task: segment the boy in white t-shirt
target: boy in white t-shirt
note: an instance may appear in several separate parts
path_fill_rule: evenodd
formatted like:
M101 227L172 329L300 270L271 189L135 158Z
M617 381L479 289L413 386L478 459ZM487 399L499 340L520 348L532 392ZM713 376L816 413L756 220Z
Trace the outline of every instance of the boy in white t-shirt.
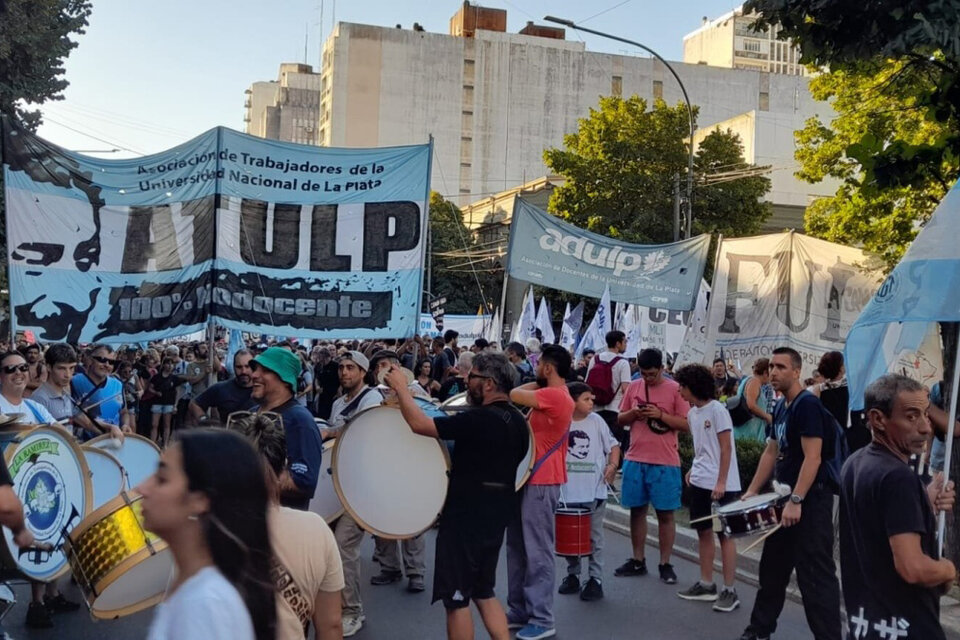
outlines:
M714 503L725 504L738 499L741 488L733 437L733 427L729 412L724 405L714 399L715 388L712 373L704 365L692 364L681 367L675 374L674 379L680 386L680 394L691 406L687 416L694 445L694 458L686 479L689 489L689 506L691 522L711 515ZM740 604L734 585L736 566L736 547L734 541L718 531L722 559L724 586L719 595L713 579L713 566L715 554L713 535L715 520L708 519L691 524L698 532L701 579L688 589L677 593L682 599L714 602L713 610L723 612L734 611Z
M594 395L589 385L579 382L567 383L568 390L576 403L568 436L568 446L566 458L568 481L561 488L560 499L567 507L584 507L592 509L590 538L592 553L589 557L588 580L581 590L579 579L581 568L581 557L567 557L568 568L567 573L559 588L559 594L571 594L579 592L582 600L591 601L603 598L602 581L602 550L604 541L603 526L605 503L607 496L607 485L613 481L619 463L620 447L603 418L593 411Z

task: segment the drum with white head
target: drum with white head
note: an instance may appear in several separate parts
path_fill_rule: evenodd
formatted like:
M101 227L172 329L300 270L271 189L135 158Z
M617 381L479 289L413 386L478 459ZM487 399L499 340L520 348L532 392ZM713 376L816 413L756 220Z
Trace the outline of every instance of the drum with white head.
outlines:
M90 475L93 488L93 502L90 510L96 509L115 497L128 488L126 484L126 475L122 465L113 455L106 450L84 444L81 448L90 471Z
M13 541L13 534L8 528L3 527L5 564L13 563L21 573L32 580L47 582L58 578L68 570L68 562L62 548L66 533L74 529L90 511L93 500L93 490L85 457L71 434L57 426L40 426L25 432L4 449L4 457L14 484L14 490L23 505L25 527L34 535L36 548L20 550Z
M314 495L309 504L309 510L319 515L329 524L341 516L345 510L334 485L332 470L332 459L335 440L328 440L323 443L321 464L318 476L318 481Z
M399 410L393 407L381 406L367 409L355 415L343 429L333 449L333 477L336 490L345 508L361 527L383 538L394 539L413 537L428 529L436 522L445 501L448 487L449 459L442 443L438 439L416 435L403 419Z
M127 487L132 490L149 477L156 471L160 460L160 449L152 440L135 434L126 434L121 445L107 434L89 440L85 446L91 446L105 450L116 458L125 471Z

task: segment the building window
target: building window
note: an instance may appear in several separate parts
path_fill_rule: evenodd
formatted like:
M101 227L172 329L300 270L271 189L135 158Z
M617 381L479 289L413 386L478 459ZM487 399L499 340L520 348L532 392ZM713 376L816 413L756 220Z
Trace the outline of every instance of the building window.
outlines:
M660 80L653 80L653 95L654 99L663 99L663 82Z
M611 85L611 95L616 96L622 96L622 76L612 76Z
M761 43L757 40L750 40L744 39L743 44L744 50L759 53L761 50Z
M769 111L769 92L760 92L759 95L759 107L758 107L760 111Z

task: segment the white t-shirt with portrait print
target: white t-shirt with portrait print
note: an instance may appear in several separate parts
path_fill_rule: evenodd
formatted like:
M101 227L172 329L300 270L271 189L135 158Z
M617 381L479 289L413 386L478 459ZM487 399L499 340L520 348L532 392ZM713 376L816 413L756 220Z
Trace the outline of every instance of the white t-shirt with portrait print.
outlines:
M618 444L605 421L597 413L592 413L582 420L572 422L568 433L566 461L568 480L561 488L561 500L567 504L578 504L591 503L596 499L607 499L608 489L602 477L611 449Z
M732 421L729 412L723 404L716 400L712 400L702 407L691 406L687 418L694 444L694 457L691 469L690 480L691 485L712 491L716 485L719 474L721 451L718 437L719 433L730 432L731 455L725 490L728 492L741 490L741 485L734 442Z

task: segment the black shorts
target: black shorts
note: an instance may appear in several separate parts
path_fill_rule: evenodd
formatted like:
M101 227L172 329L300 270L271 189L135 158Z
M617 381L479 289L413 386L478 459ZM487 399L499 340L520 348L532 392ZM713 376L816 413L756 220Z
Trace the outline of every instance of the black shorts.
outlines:
M468 607L472 598L476 600L493 598L497 566L506 527L473 526L468 523L441 521L436 542L435 565L432 603L442 599L445 608L452 609Z
M688 489L688 496L690 517L691 521L706 517L712 515L712 508L713 500L711 496L712 490L705 489L691 485ZM714 518L692 523L690 526L698 531L712 529L716 520ZM719 502L720 505L725 505L739 499L741 492L731 492L727 491Z

